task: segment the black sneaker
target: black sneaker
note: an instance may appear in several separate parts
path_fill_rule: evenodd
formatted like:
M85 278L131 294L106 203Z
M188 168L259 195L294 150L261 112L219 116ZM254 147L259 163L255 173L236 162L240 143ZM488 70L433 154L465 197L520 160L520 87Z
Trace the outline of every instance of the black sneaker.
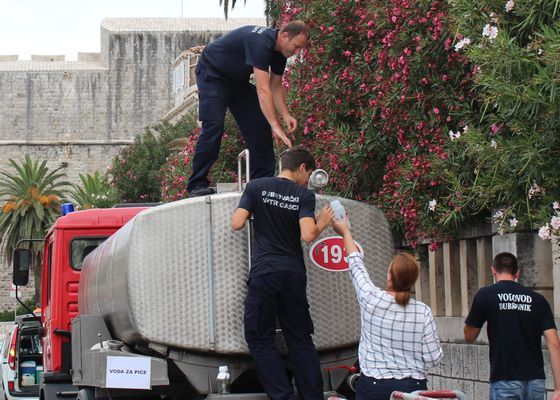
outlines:
M215 192L213 188L209 187L200 186L195 188L191 191L189 193L189 197L197 197L209 195L214 194Z

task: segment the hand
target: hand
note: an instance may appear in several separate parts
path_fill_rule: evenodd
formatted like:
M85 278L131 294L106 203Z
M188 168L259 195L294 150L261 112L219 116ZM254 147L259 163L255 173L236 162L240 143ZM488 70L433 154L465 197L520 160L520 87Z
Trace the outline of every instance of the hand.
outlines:
M334 216L335 218L334 212L332 209L329 205L325 205L317 214L316 216L317 224L321 231L323 230L334 221Z
M290 149L292 146L292 144L290 140L280 126L276 128L272 128L272 134L277 144L277 145L281 146L282 144L286 144Z
M560 390L555 390L552 395L551 400L560 400Z
M288 113L287 115L283 117L283 119L287 128L288 128L288 133L290 133L294 132L297 127L297 120L290 115Z
M348 216L346 214L343 219L337 220L335 219L332 224L333 228L338 235L343 236L349 232Z
M199 46L194 46L188 49L188 51L192 52L196 54L201 54L205 48L207 46L203 45L197 45Z

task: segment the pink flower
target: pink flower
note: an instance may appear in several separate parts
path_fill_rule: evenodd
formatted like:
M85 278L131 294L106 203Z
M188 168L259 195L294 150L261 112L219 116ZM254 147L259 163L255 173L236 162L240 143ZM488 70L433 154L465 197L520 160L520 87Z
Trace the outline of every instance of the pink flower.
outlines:
M433 252L437 251L438 247L439 247L437 242L435 240L431 240L429 246L429 251Z
M482 36L488 37L490 41L492 41L497 37L498 33L498 28L495 26L488 24L486 24L483 29Z
M513 0L509 0L505 5L505 11L508 12L512 11L514 8L515 4Z
M552 237L550 229L551 228L547 225L540 227L538 234L540 238L541 237L542 240L550 240Z
M343 52L343 54L345 57L349 57L351 56L351 52L348 50L347 50Z

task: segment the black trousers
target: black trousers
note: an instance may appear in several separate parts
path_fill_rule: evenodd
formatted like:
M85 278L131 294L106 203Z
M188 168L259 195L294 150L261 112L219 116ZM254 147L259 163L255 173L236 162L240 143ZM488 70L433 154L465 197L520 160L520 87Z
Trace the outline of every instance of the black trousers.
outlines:
M224 130L224 120L226 111L228 107L241 130L246 146L250 152L250 168L251 178L274 176L275 166L275 159L271 129L269 124L261 110L255 86L247 82L233 82L225 78L217 71L206 63L202 56L197 66L196 73L197 84L199 92L199 118L202 124L193 159L192 171L187 187L188 191L200 186L208 187L209 183L207 176L214 162L218 159L221 141Z
M304 273L284 272L272 272L250 279L245 305L245 337L254 360L262 383L268 396L274 400L294 400L294 392L275 344L276 319L279 320L288 349L290 361L292 365L295 382L300 398L307 400L323 400L323 386L319 358L311 337L313 327L306 295L306 277Z
M363 375L361 375L358 380L356 389L357 395L357 400L389 400L390 396L393 391L401 391L405 393L411 393L420 390L427 390L427 379L419 380L411 378L397 379L377 379Z

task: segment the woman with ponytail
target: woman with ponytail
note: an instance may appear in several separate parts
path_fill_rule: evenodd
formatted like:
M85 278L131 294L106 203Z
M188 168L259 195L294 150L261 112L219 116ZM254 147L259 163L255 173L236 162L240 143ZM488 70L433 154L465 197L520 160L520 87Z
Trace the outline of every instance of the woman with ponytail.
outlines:
M337 220L332 224L335 231L343 237L346 250L348 255L351 278L355 288L361 312L361 335L359 347L359 358L361 374L357 384L357 400L385 400L390 398L390 394L396 390L408 393L418 390L427 390L427 369L437 365L442 357L442 351L433 316L430 309L426 304L411 298L411 290L419 275L419 266L413 256L407 253L396 254L388 268L385 291L376 286L369 277L362 258L349 230L347 216L342 220Z

